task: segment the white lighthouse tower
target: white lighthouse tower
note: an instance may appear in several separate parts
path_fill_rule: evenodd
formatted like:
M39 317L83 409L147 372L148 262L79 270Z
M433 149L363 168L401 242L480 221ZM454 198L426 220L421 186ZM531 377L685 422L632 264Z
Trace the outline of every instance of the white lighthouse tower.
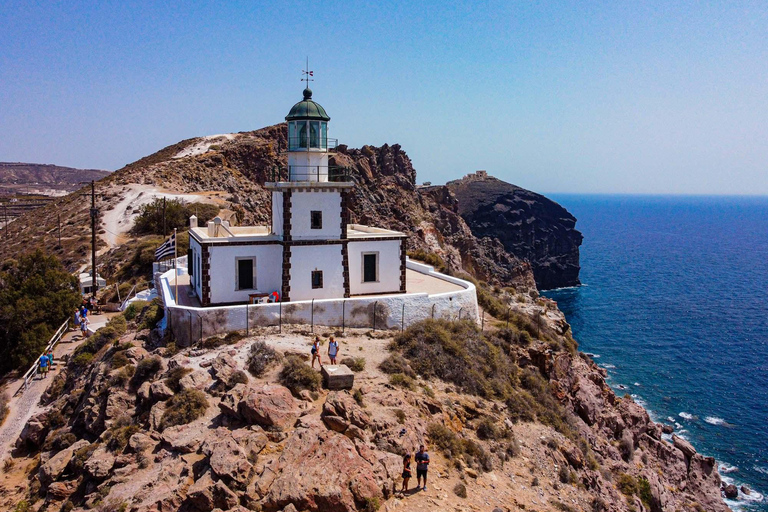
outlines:
M329 154L337 145L336 139L328 139L328 123L330 119L322 106L312 100L312 91L307 87L303 92L303 99L292 107L286 118L288 125L288 156L287 181L277 181L265 184L272 192L272 232L283 241L283 269L281 293L283 300L303 300L315 298L350 297L347 244L347 224L349 220L347 193L354 186L345 170L329 167Z

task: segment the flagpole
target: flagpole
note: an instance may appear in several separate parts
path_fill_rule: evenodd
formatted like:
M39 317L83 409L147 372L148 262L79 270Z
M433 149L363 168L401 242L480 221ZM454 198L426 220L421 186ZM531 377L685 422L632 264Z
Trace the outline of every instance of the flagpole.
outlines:
M174 260L175 282L175 301L177 305L179 304L178 299L178 276L177 253L177 246L176 233L178 229L174 228Z

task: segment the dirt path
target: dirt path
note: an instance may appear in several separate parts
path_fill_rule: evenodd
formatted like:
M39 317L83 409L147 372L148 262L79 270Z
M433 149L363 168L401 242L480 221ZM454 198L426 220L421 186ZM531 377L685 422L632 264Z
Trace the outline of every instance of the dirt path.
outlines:
M63 368L61 358L72 353L78 345L84 341L79 331L69 331L62 339L54 351L55 366L48 378L43 379L38 376L30 381L27 390L9 400L9 414L0 429L0 463L5 461L13 449L15 442L29 419L42 410L39 404L42 395L53 380L54 376ZM106 324L108 317L104 315L92 315L91 320L91 329L94 331ZM8 383L6 390L9 395L16 392L23 383L23 379L19 378Z

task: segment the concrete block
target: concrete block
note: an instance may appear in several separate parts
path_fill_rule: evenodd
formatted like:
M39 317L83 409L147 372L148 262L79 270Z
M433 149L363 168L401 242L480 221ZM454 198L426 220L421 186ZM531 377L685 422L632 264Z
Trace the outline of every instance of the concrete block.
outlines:
M321 372L323 379L324 386L329 390L352 389L354 382L354 374L347 366L342 364L343 365L323 365Z

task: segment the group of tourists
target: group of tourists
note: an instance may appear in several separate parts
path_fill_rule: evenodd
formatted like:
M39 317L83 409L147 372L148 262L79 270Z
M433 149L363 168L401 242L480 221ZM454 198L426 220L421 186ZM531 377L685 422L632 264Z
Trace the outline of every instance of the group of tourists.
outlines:
M74 317L75 329L79 329L83 337L88 337L89 333L88 328L89 320L88 316L89 312L88 304L84 300L84 304L74 311Z
M39 367L39 371L42 377L43 378L47 378L48 372L52 367L54 363L54 355L52 350L48 350L46 353L42 354L38 361Z
M330 336L328 345L327 354L331 365L337 365L337 358L339 350L339 343L335 340L334 336ZM322 362L320 352L321 341L319 336L315 336L311 350L312 359L311 360L311 367L314 369L315 360L319 363L320 368L322 368Z
M415 490L427 490L427 473L430 460L424 445L420 445L418 452L415 454L414 458L416 463L417 483ZM407 453L403 459L403 470L402 474L403 482L401 492L402 493L408 492L408 482L412 476L411 465L411 454ZM423 487L422 484L422 478L423 480Z

